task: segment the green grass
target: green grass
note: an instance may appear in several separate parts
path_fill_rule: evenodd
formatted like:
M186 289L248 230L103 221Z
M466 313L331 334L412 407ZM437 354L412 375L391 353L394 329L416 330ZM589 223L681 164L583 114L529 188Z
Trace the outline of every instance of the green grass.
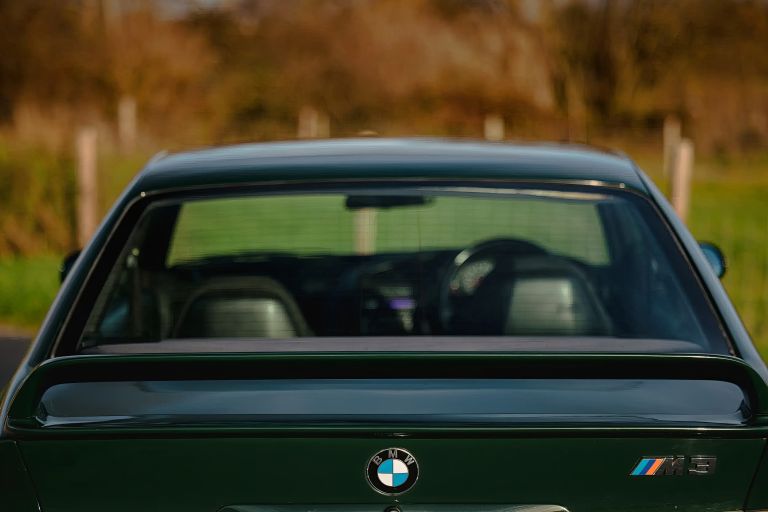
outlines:
M36 328L49 308L58 288L58 271L61 258L55 255L43 255L26 258L8 258L0 259L0 323L31 329Z

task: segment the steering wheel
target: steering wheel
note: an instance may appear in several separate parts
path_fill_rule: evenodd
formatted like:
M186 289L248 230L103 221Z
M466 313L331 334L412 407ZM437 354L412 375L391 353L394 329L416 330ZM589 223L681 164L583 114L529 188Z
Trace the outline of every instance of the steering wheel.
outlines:
M439 283L438 308L440 331L451 334L456 302L460 300L458 291L453 285L464 269L472 263L487 260L491 262L492 268L484 278L493 278L504 271L515 258L526 255L544 255L548 252L536 244L522 240L507 238L496 238L480 242L463 250L450 262L442 276ZM481 287L483 283L478 283L477 288Z

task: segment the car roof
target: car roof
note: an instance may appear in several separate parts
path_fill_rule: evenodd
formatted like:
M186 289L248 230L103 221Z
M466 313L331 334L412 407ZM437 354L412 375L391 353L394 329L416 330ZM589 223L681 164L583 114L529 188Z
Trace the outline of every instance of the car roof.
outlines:
M646 188L634 163L624 155L582 146L558 144L520 144L446 140L362 138L244 144L185 152L157 158L150 162L134 184L142 193L183 188L267 182L291 182L337 180L424 179L473 180L477 179L576 182L627 187L645 192Z

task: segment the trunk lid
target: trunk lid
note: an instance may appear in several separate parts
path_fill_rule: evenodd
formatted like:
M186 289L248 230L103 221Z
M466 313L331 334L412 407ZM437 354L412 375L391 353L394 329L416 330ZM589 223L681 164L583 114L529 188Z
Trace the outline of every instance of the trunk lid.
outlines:
M5 433L17 440L44 512L59 511L267 512L382 511L393 505L407 511L446 511L509 512L514 510L567 511L733 510L742 508L766 443L766 389L759 377L740 360L722 356L554 354L360 354L220 355L82 356L52 360L35 370L14 399ZM384 494L375 482L390 452L405 463L412 454L419 476L405 492Z

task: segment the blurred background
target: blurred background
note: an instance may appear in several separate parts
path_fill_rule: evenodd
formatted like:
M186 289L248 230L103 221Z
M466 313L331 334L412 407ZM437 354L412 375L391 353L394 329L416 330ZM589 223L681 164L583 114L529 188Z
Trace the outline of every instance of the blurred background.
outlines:
M0 333L34 332L58 289L58 267L63 256L80 245L93 227L83 220L83 203L99 218L142 165L158 151L246 141L357 136L436 136L577 142L620 149L634 158L667 193L679 146L693 164L687 222L697 238L718 243L730 263L724 283L764 356L768 357L768 106L768 2L759 0L244 0L0 0Z

